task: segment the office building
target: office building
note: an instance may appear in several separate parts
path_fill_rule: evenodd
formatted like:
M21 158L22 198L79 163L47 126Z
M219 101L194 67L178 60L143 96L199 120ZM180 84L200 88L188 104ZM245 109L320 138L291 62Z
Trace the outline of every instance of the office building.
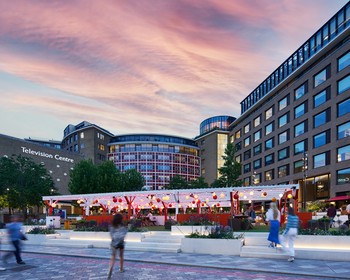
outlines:
M348 3L303 44L241 102L241 116L232 123L230 129L230 140L234 143L236 150L235 158L242 164L242 173L241 178L245 185L261 184L266 185L289 183L300 183L304 188L302 192L308 201L343 195L350 192L350 10L350 4Z

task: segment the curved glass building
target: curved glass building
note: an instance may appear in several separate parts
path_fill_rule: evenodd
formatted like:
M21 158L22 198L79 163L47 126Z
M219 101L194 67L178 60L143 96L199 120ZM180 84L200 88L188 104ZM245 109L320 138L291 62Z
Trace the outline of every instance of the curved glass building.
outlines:
M230 116L216 116L209 118L201 122L200 127L200 135L201 135L210 131L214 129L227 130L228 130L230 125L235 119L234 117Z
M127 135L120 135L113 137L108 145L109 149L108 159L114 162L117 169L124 172L130 169L135 169L143 175L145 179L145 186L150 189L161 189L168 185L171 178L175 175L181 175L185 180L189 181L200 177L200 162L198 154L198 148L194 140L180 137L166 135L152 134L129 134Z

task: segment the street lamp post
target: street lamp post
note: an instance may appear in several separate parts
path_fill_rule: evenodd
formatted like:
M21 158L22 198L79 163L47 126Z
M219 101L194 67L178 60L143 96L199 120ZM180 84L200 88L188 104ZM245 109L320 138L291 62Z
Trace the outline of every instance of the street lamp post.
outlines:
M306 180L307 176L308 162L308 157L306 152L305 151L302 159L303 161L303 199L302 208L305 213L306 211Z

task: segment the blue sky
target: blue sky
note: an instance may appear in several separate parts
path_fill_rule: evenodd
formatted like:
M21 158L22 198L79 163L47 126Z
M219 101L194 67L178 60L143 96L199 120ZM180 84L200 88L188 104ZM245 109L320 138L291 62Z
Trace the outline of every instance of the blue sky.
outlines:
M124 1L120 0L86 1L38 1L0 0L0 95L2 101L0 105L0 133L21 138L28 137L60 140L63 136L63 129L69 124L77 124L84 120L95 123L115 134L150 132L176 135L192 138L198 135L200 122L209 117L217 115L240 116L240 102L293 52L349 1L309 0L238 0L232 1L210 0L182 0L174 1L152 0L146 1L132 0Z

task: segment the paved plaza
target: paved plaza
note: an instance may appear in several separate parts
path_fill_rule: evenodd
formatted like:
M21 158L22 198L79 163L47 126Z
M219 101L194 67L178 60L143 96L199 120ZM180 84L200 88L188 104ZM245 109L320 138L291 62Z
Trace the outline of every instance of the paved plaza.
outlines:
M350 269L347 262L341 262L297 259L292 263L279 259L244 258L232 256L176 253L139 252L133 251L125 251L125 273L118 273L118 261L116 262L115 271L112 279L188 279L217 279L257 279L261 280L274 279L350 279ZM108 249L88 248L56 247L29 245L25 245L23 249L23 260L27 263L23 265L16 265L14 257L8 263L6 271L0 271L0 279L20 280L43 279L106 279L110 252ZM9 245L2 245L2 251L11 250Z

